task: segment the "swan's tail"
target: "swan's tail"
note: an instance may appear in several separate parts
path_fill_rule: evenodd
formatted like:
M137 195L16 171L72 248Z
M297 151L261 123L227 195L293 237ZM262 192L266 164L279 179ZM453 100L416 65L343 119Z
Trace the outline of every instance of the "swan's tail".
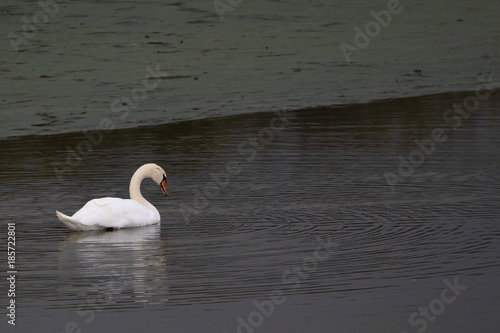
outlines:
M81 223L78 219L71 217L68 216L56 210L56 214L59 220L67 227L71 230L74 231L85 231L92 230L101 229L104 227L99 227L86 225Z

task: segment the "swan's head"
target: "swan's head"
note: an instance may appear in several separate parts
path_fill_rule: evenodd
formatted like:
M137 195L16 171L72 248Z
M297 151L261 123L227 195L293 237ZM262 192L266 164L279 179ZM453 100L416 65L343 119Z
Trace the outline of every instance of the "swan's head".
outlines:
M152 173L151 172L151 177L160 187L164 195L166 196L168 195L167 186L167 177L166 173L162 168L155 164L153 164Z

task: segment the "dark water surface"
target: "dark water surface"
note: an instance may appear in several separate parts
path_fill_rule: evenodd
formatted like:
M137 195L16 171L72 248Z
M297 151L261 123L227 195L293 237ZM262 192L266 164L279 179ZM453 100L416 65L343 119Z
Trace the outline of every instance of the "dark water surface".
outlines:
M0 75L0 137L71 132L97 128L102 117L110 118L117 129L177 121L273 110L277 108L299 109L316 106L363 103L374 100L426 95L451 91L472 90L478 73L499 72L500 2L496 0L462 1L317 0L313 1L228 0L94 1L41 1L58 4L44 8L39 1L3 0L0 10ZM387 24L378 24L371 12L387 13L388 3L397 3L398 13L383 16ZM220 19L215 7L216 3L232 4ZM340 47L344 43L355 47L348 60ZM126 117L119 109L120 102L126 102L129 112Z
M92 135L97 145L89 146L83 133L1 139L1 210L4 221L17 223L17 326L9 332L61 332L79 329L83 332L412 332L425 328L426 332L495 332L499 330L500 226L499 189L500 97L498 90L467 117L445 112L455 103L461 103L474 93L454 93L345 107L316 109L282 113L261 113L130 129ZM139 165L155 161L168 171L170 197L164 198L155 183L144 181L142 194L158 208L162 217L161 226L106 232L69 233L55 216L56 209L71 215L91 198L107 196L127 197L129 177ZM422 141L423 161L411 169L398 169L400 158L418 160L418 140ZM389 173L400 177L392 189L386 181ZM442 142L428 143L437 128ZM53 169L54 164L64 170L59 179ZM428 307L427 316L412 314ZM77 150L83 156L70 155Z

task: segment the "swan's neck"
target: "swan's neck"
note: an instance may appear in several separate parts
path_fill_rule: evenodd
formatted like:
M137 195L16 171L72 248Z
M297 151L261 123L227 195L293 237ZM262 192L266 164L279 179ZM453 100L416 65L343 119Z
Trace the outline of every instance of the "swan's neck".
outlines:
M140 188L143 179L150 177L150 171L142 167L141 166L134 174L131 179L129 189L130 198L135 201L136 201L149 208L156 210L156 208L151 204L142 196Z

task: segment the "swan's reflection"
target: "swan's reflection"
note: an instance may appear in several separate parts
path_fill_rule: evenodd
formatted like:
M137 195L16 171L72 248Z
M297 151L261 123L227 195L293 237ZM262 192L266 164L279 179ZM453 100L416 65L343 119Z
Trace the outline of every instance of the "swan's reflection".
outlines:
M160 236L160 224L136 228L119 229L112 232L101 230L82 232L71 232L66 235L65 242L72 243L125 243L132 244L149 240L154 240Z
M59 269L61 278L59 292L68 296L77 294L80 301L94 297L102 307L134 307L162 303L167 300L169 288L167 279L168 269L168 259L167 240L165 236L161 237L159 224L145 227L125 229L113 231L77 232L69 233L60 245L59 260Z

